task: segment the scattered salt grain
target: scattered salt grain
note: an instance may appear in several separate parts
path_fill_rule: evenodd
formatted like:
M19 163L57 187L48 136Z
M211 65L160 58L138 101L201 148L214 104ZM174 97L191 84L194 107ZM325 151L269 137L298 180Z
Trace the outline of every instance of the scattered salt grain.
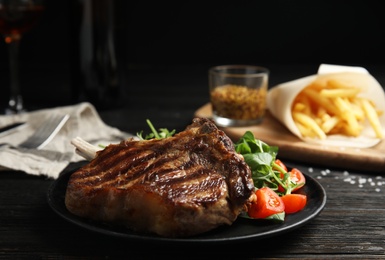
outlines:
M344 182L350 183L352 185L357 185L359 189L360 188L364 188L363 187L368 185L371 187L375 187L375 192L379 192L382 190L378 187L385 185L385 179L382 178L382 176L379 176L367 178L359 176L351 176L349 172L348 171L344 171L342 172L342 176L339 174L334 174L328 169L323 169L325 170L320 170L320 174L315 178L320 179L321 179L325 176L329 176L334 178L335 179L340 179ZM309 173L315 172L313 168L309 167L308 169Z
M358 182L360 183L358 184L364 184L368 181L364 178L359 178Z

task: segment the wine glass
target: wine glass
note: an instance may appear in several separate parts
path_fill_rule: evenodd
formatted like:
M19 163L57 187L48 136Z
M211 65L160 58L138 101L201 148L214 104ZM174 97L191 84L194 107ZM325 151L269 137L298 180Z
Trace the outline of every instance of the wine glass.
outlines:
M19 74L19 47L21 38L24 33L34 27L38 20L44 10L43 0L0 0L0 33L4 36L4 40L8 47L9 51L10 77L10 96L8 106L5 110L5 114L14 114L23 112L25 109L20 89Z

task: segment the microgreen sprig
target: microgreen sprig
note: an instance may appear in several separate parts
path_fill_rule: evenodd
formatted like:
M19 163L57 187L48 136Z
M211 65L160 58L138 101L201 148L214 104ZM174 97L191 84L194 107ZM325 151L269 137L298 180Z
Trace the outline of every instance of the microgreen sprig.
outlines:
M158 132L153 125L149 119L146 119L146 121L152 132L144 137L143 136L143 131L137 133L137 137L141 140L145 140L156 139L160 139L170 137L174 135L176 130L169 131L168 129L164 128L160 128Z

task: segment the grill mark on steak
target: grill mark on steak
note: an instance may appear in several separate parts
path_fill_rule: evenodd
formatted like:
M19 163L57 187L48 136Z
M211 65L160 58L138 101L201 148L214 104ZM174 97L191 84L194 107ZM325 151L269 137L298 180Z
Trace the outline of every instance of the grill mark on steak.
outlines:
M132 174L122 176L126 182L131 182L141 177L146 167L153 156L153 153L143 153L138 157L136 154L132 155L129 150L124 150L124 146L117 145L116 147L106 147L106 152L98 155L100 160L90 162L87 170L85 176L82 177L76 180L84 185L107 186L105 187L112 186L119 187L114 182L116 178L119 178L123 174L129 171ZM122 150L116 154L115 150ZM104 163L100 163L101 160ZM96 176L99 178L94 178Z
M204 232L224 224L230 225L247 205L253 194L254 187L249 168L240 155L236 154L232 141L209 120L205 119L194 119L192 124L184 131L165 139L155 139L144 141L124 141L115 145L110 145L97 153L97 157L72 175L68 184L66 196L66 206L74 214L96 220L117 223L122 223L131 229L139 231L152 232L162 236L188 236Z

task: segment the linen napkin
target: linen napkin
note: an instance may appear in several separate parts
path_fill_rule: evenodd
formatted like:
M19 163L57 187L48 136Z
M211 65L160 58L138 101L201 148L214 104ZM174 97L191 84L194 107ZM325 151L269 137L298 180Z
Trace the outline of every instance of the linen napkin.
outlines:
M15 115L8 115L0 116L0 126L4 126L16 122L28 122L21 129L7 135L0 137L0 143L5 143L10 144L0 146L0 170L14 170L23 171L29 174L36 175L44 175L50 178L57 178L61 172L67 167L69 163L83 160L85 159L75 153L75 147L69 142L74 138L78 136L94 145L107 145L113 143L117 143L131 136L133 136L116 128L106 125L102 120L93 105L87 102L77 104L73 105L43 109ZM70 117L63 127L53 139L53 140L42 149L32 149L18 148L17 145L22 142L32 134L52 113L68 114Z

